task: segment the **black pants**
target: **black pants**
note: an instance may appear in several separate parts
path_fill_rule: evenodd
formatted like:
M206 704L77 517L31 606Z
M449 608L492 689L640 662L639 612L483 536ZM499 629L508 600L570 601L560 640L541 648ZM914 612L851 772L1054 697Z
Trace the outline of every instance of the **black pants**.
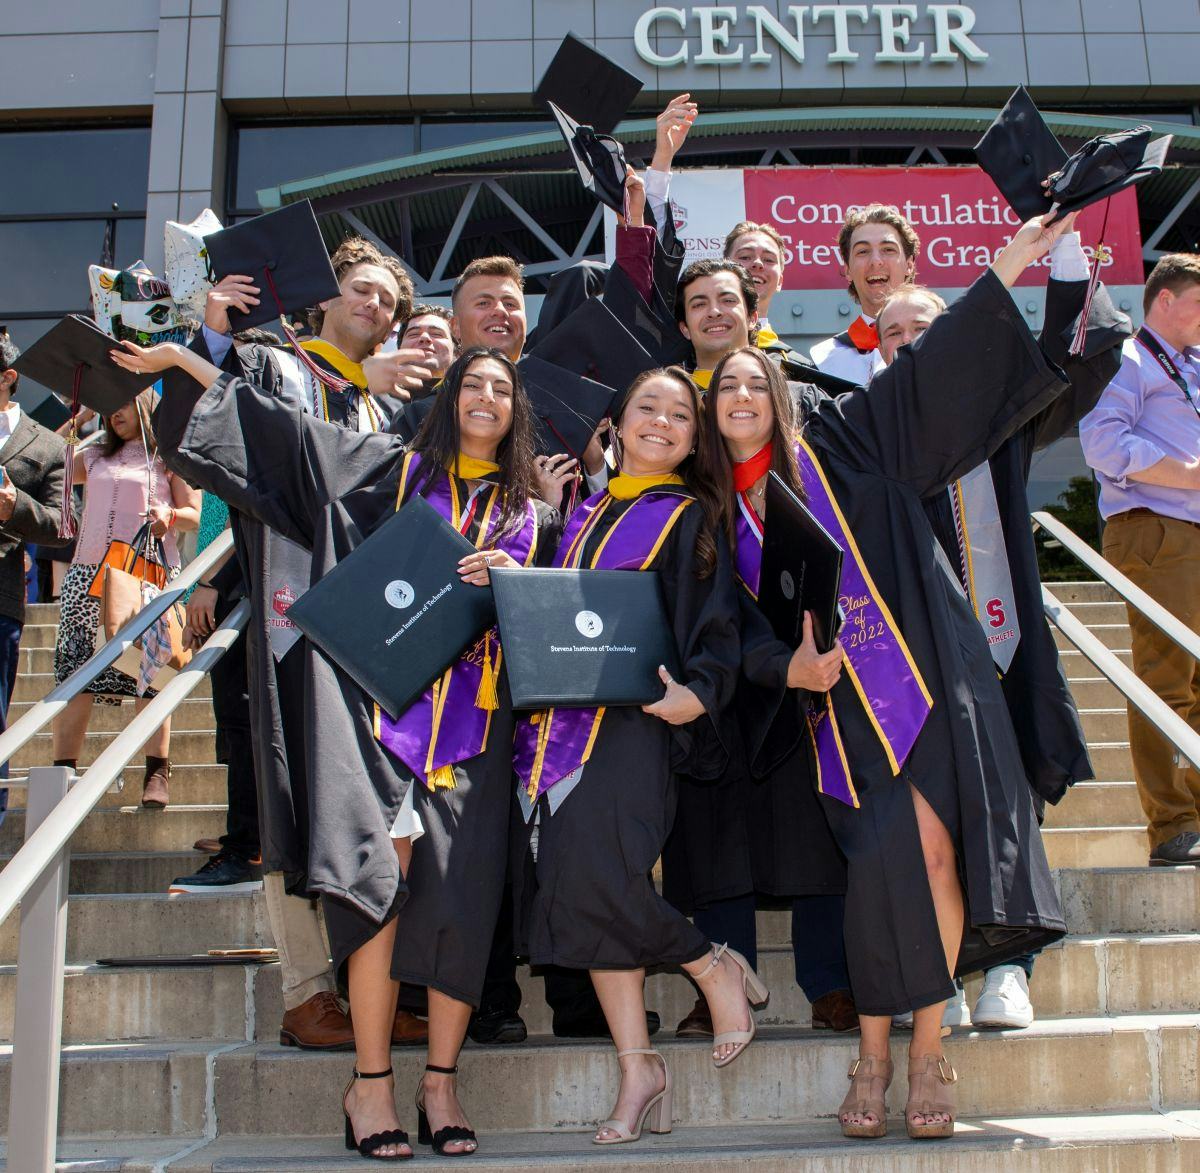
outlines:
M522 992L516 976L516 960L513 936L512 887L506 883L501 904L500 914L489 957L479 1010L480 1014L499 1012L517 1013L522 1002ZM591 1023L603 1015L588 971L548 966L541 969L545 987L545 998L553 1013L553 1029L557 1032L569 1029L576 1024Z
M216 724L217 761L227 767L228 808L226 833L220 838L222 849L245 861L258 856L260 850L258 810L249 706L246 653L246 639L244 631L211 670L212 701ZM217 603L216 616L218 622L223 621L235 604L222 601Z

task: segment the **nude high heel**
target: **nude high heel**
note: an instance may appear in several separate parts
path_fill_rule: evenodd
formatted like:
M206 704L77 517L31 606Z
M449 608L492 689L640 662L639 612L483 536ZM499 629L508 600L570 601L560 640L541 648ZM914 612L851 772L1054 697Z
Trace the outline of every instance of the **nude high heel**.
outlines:
M627 1143L640 1140L644 1126L648 1123L650 1133L665 1134L672 1132L672 1077L664 1057L654 1049L631 1049L618 1052L618 1059L630 1055L646 1055L654 1057L662 1066L665 1077L664 1089L649 1099L638 1114L634 1129L630 1129L620 1120L611 1118L600 1124L592 1143L599 1145L609 1145ZM599 1131L608 1130L618 1135L610 1138L600 1138Z
M725 943L714 949L712 958L705 970L700 975L694 975L697 981L702 981L711 976L720 963L721 957L726 956L741 970L743 990L748 1004L750 1023L749 1030L726 1031L716 1035L713 1040L714 1056L713 1060L715 1068L722 1068L734 1062L756 1037L756 1025L753 1010L765 1008L769 1001L769 991L743 956L735 950L729 948ZM717 1049L725 1045L734 1045L735 1049L728 1055L720 1060L716 1056Z

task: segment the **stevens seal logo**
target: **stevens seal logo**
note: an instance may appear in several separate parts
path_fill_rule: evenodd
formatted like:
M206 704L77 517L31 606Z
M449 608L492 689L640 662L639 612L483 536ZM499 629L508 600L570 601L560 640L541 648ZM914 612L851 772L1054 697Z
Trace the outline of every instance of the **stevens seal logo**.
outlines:
M392 607L399 610L407 609L412 603L415 597L413 588L409 583L403 580L394 580L389 582L384 592L386 602Z
M788 601L792 601L795 597L796 590L794 579L790 572L785 570L781 573L780 582L781 590L784 596Z
M585 610L578 613L575 618L575 625L580 634L589 639L596 639L603 633L603 622L598 614L592 611Z

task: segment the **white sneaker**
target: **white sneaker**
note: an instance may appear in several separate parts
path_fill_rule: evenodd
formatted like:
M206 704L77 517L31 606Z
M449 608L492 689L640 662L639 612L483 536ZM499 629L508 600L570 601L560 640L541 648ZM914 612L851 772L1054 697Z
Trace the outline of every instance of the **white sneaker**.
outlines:
M982 990L972 1015L972 1021L976 1027L1021 1029L1032 1025L1035 1016L1029 995L1027 976L1020 966L1010 964L997 967L987 972Z
M965 991L956 984L955 993L947 1002L944 1011L942 1025L944 1035L954 1028L969 1025L972 1021L967 1009ZM893 1016L893 1028L904 1030L911 1030L913 1026L913 1012Z

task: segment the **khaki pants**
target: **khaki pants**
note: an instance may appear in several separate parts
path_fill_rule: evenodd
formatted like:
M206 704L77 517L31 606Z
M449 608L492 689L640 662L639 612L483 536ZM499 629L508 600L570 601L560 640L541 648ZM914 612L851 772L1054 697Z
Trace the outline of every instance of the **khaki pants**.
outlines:
M1105 526L1103 556L1194 632L1200 632L1200 526L1139 509L1113 516ZM1175 751L1150 722L1129 706L1129 725L1134 774L1152 848L1184 832L1200 832L1200 774L1193 767L1175 762ZM1130 606L1128 612L1132 635L1133 668L1138 677L1175 710L1193 729L1200 731L1200 664Z
M336 992L336 983L318 904L304 897L288 895L285 890L283 874L270 872L264 876L263 885L269 920L280 959L284 1010L294 1009L315 995L325 991Z

